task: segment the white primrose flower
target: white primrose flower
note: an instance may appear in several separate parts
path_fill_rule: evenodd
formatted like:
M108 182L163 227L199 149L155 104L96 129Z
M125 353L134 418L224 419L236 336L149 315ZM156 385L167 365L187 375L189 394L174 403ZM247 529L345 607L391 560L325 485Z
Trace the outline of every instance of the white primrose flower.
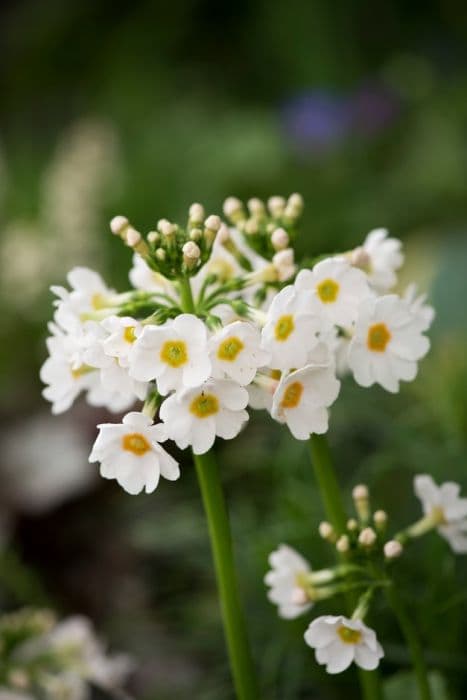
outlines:
M299 272L295 281L295 288L299 291L305 291L312 292L311 311L321 314L332 323L344 327L349 327L355 321L359 304L371 295L365 274L360 270L353 267L342 257L335 257L323 260L316 264L312 270L304 269Z
M103 477L109 479L115 478L120 485L130 494L137 494L144 490L148 493L152 493L156 489L161 475L168 480L175 480L179 478L180 474L178 463L159 444L167 439L166 427L160 423L153 426L150 418L139 412L131 412L125 415L121 424L98 424L99 432L89 457L89 462L101 462L100 472Z
M246 387L249 395L249 401L248 405L255 410L264 410L271 411L273 402L273 397L279 383L281 376L281 372L277 370L269 370L266 368L261 368L254 378L253 382Z
M353 259L353 263L362 268L367 274L370 285L379 293L386 293L396 285L397 281L396 271L400 269L404 261L404 255L402 251L402 244L399 239L388 237L388 231L384 228L378 228L369 232L361 248L356 249L352 255Z
M422 332L426 331L430 328L435 316L435 310L429 305L425 303L427 296L426 294L421 294L417 296L417 285L413 283L406 288L402 297L406 302L419 323L419 327Z
M174 393L163 402L160 411L160 416L166 426L168 437L176 442L179 448L183 449L191 444L194 454L202 454L208 451L214 443L216 435L224 439L232 439L239 433L243 425L248 419L248 413L245 409L248 403L248 393L245 388L229 380L210 379L198 387L187 389Z
M312 313L311 308L312 293L308 292L297 292L293 285L289 285L283 289L275 296L267 313L267 319L262 332L262 348L271 354L270 366L274 369L287 370L292 368L301 367L306 364L308 354L318 342L318 334L322 327L320 319Z
M129 356L130 374L133 378L145 382L156 379L159 392L164 395L175 389L198 386L209 377L211 369L207 348L207 329L203 322L192 314L182 314L160 326L145 326L141 334L134 344Z
M348 362L357 383L365 387L378 383L389 392L396 393L399 389L399 380L412 381L417 373L417 362L427 354L430 346L429 340L422 334L419 320L412 312L407 303L396 295L388 295L378 298L370 298L361 304L353 338L349 346Z
M309 563L295 550L287 545L282 544L273 552L269 556L268 560L271 567L264 579L265 584L270 587L267 595L269 600L278 606L278 613L280 617L287 619L294 619L311 608L313 604L309 599L302 581L311 570Z
M105 319L100 324L108 334L102 344L104 352L107 356L118 358L121 366L128 366L129 362L129 355L135 341L142 331L142 326L140 322L130 317L109 316Z
M281 423L286 423L295 438L301 440L307 440L312 433L323 434L328 430L328 408L337 398L340 388L340 382L336 379L333 366L308 365L302 368L282 377L274 394L271 414L274 419Z
M343 616L332 616L328 615L319 617L312 622L306 631L304 637L307 644L314 649L317 662L326 666L326 671L331 674L335 674L345 671L353 661L361 668L365 670L374 670L379 664L380 659L384 656L384 652L376 637L375 631L368 627L359 619L350 619Z
M114 291L108 288L98 273L86 267L75 267L67 274L67 280L71 288L71 292L62 286L52 286L51 290L58 298L54 303L57 308L55 314L55 320L62 325L66 324L66 317L71 315L78 318L83 313L98 310L110 305L114 299L116 295Z
M437 530L449 543L454 552L460 554L467 554L467 498L459 497L460 485L454 482L446 482L438 487L430 475L417 475L414 480L414 487L415 493L421 502L425 516L433 518L434 522L438 523Z
M240 321L236 321L227 325L217 332L209 339L208 346L212 368L211 375L215 378L229 378L244 386L250 384L254 378L259 367L266 365L270 355L260 348L261 336L259 329L251 323Z

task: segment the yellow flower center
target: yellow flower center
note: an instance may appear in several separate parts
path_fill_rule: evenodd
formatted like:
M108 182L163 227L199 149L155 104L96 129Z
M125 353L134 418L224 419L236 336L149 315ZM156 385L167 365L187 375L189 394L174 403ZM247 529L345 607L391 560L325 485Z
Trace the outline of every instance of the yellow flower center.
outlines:
M352 629L341 624L337 631L341 640L347 644L356 644L360 643L362 635L360 631Z
M188 354L186 345L184 341L174 340L170 341L166 341L162 347L160 354L160 359L172 367L177 368L185 364L188 360Z
M285 409L289 409L294 408L299 404L301 399L304 387L300 382L294 382L289 384L285 390L282 398L280 406Z
M131 343L135 342L136 338L135 331L135 327L133 326L127 326L125 328L123 336L125 341L131 344Z
M100 293L95 293L91 298L91 305L94 310L98 310L106 307L107 303L107 301L105 297Z
M236 359L239 353L244 349L244 345L241 340L237 337L233 336L226 339L220 344L217 352L217 356L220 360L232 362Z
M282 315L278 320L275 327L275 337L277 341L282 342L286 341L295 328L294 319L292 315Z
M371 326L368 331L367 340L367 345L370 350L376 352L384 352L391 338L391 334L385 323L378 323Z
M197 417L203 419L215 414L219 412L219 402L217 397L212 394L201 393L193 399L190 405L190 412L194 414Z
M142 456L147 452L151 450L151 446L147 440L142 434L138 433L128 434L122 437L122 445L123 449L132 453L138 456Z
M331 279L325 279L318 284L316 289L318 295L320 299L323 303L333 303L336 301L339 294L339 290L340 288L338 283Z

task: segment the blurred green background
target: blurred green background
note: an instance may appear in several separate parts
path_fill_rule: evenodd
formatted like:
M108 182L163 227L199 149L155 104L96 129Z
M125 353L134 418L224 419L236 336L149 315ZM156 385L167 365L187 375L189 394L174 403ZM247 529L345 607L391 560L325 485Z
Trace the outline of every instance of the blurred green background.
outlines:
M371 228L386 226L408 246L404 280L416 279L437 309L432 351L415 382L393 397L380 389L362 390L348 380L334 409L330 434L342 483L348 488L364 479L371 487L374 505L388 510L394 530L420 514L410 486L414 473L429 472L438 480L457 479L467 491L467 281L467 10L461 1L331 3L326 0L222 3L206 0L166 3L9 0L0 9L0 342L0 517L1 529L0 600L3 610L45 603L63 614L86 613L113 647L132 653L138 664L129 691L142 700L183 698L232 699L204 520L193 470L185 454L180 482L164 482L153 496L128 497L116 484L101 481L86 461L97 423L108 417L80 403L68 414L53 419L41 397L38 370L45 357L46 322L52 315L50 283L63 283L68 269L81 263L97 268L116 288L126 288L130 254L107 232L110 216L124 213L140 229L149 230L160 217L184 220L188 205L197 200L217 214L226 195L244 197L302 192L306 203L299 249L303 256L357 246ZM268 553L283 541L301 550L316 567L332 562L332 551L317 538L316 526L323 515L304 446L259 413L235 442L218 445L252 640L267 699L359 697L354 670L333 679L325 676L300 638L310 619L282 622L266 599L263 582ZM467 608L467 561L451 554L446 543L434 535L413 549L396 567L435 678L437 700L466 698ZM408 676L409 658L394 621L382 604L375 606L371 619L387 653L382 667L389 700L416 697ZM318 615L339 608L338 603L316 606Z

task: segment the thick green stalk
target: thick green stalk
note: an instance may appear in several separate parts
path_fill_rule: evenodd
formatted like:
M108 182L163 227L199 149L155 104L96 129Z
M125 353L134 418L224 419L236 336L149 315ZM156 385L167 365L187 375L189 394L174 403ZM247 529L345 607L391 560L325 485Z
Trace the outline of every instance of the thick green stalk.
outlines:
M202 455L193 455L207 519L216 574L225 633L237 698L241 700L258 700L259 696L255 676L243 614L238 593L237 580L233 556L231 536L227 511L216 463L212 451Z
M342 533L346 530L347 515L342 500L338 482L326 436L313 434L310 439L310 447L312 463L327 517L337 533ZM359 668L359 679L364 700L382 700L382 693L378 675L376 671L365 671ZM352 605L349 600L348 605ZM353 611L349 610L349 614Z
M233 555L232 541L227 510L218 470L214 455L212 451L202 455L193 455L203 502L207 520L216 575L225 634L235 688L238 700L258 700L259 696L243 613L238 592L238 587ZM178 282L182 309L188 314L196 311L189 278L180 278Z
M386 596L398 620L399 625L405 637L410 653L418 687L419 700L432 700L432 696L429 684L426 665L424 659L422 647L411 619L396 589L392 586L386 589Z

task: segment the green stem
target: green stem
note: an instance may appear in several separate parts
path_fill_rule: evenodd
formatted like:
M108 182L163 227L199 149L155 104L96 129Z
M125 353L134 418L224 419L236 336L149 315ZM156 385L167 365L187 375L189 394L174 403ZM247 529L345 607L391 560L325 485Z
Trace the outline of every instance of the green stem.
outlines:
M420 700L432 700L432 696L427 675L427 670L423 654L422 647L411 619L396 589L392 586L386 589L386 594L388 601L393 609L405 638L409 649L417 682Z
M347 515L342 500L338 482L326 436L313 434L310 439L310 447L312 463L327 517L337 533L342 533L346 530ZM382 693L378 675L376 671L366 671L358 669L359 679L364 700L382 700ZM348 607L353 608L353 601L348 599Z
M193 298L190 280L187 276L178 278L179 289L180 295L181 307L185 313L195 313L195 306Z
M338 534L344 532L346 528L347 516L342 501L339 487L328 443L325 435L312 434L310 440L310 446L312 463L324 505L326 516Z
M234 565L232 543L227 510L219 477L218 469L212 451L202 455L193 455L207 519L216 574L225 633L237 698L241 700L258 700L259 697L244 619L237 588L237 579Z

